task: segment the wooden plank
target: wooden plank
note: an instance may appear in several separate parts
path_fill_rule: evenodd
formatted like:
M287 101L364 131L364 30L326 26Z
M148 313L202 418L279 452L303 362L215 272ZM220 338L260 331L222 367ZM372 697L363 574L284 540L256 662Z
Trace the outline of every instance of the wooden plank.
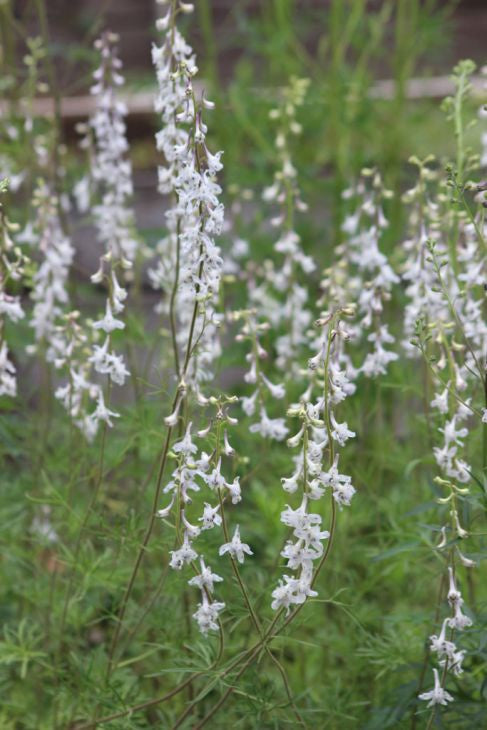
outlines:
M413 78L408 81L406 87L406 94L408 99L440 99L454 92L454 85L450 76L439 76L425 79ZM121 93L118 98L124 102L130 115L144 116L154 114L154 98L156 92L155 88L147 91ZM68 120L82 119L90 115L95 107L95 99L89 95L67 97L62 100L61 107L62 117ZM392 79L376 81L371 87L369 94L371 98L389 100L394 98L395 90L395 83ZM34 101L34 116L52 117L54 110L54 106L52 98L39 98ZM472 80L473 92L476 97L483 98L486 94L485 89L486 79L480 76L474 76ZM258 88L254 89L255 95L263 95L276 94L276 91ZM5 113L8 109L8 102L0 100L0 113ZM201 93L205 85L201 80L196 86L196 94Z

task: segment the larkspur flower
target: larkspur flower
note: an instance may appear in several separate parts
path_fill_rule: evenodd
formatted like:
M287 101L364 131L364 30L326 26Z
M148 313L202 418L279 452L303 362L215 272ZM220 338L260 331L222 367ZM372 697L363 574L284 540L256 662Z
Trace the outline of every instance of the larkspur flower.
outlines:
M428 701L428 708L439 704L445 706L448 702L453 701L453 697L444 689L441 687L441 683L439 677L438 671L435 667L433 670L435 682L435 685L433 689L419 695L419 700Z
M219 551L219 555L221 556L228 553L240 563L243 563L245 554L252 555L253 553L248 544L242 542L240 538L240 530L238 524L235 529L234 534L231 541L220 546Z

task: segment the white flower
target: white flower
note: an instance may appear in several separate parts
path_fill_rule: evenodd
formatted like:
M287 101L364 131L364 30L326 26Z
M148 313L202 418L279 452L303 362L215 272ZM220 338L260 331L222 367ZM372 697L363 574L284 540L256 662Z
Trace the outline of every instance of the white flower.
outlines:
M471 567L476 567L477 563L475 561L468 558L463 554L457 546L457 551L460 561L464 567L473 568Z
M39 267L33 279L34 285L31 296L35 303L32 316L31 325L35 331L35 336L37 341L45 339L48 345L55 334L57 321L69 299L67 288L70 267L74 256L74 250L69 239L64 236L60 222L57 201L45 184L39 183L35 195L38 207L37 218L35 225L36 237L36 243L43 257Z
M286 491L290 493L296 492L299 486L299 479L302 474L298 473L288 478L281 478L282 487Z
M16 322L23 318L25 315L20 303L19 297L15 296L11 296L5 293L0 291L0 314L6 314L12 322Z
M102 66L94 72L95 83L90 90L95 97L96 107L90 118L90 126L93 130L95 141L91 172L92 192L97 193L101 196L100 203L92 208L99 239L117 260L124 259L130 263L134 260L137 247L137 243L133 234L135 223L134 214L129 202L133 192L131 164L127 156L128 145L124 118L127 112L125 105L118 100L115 94L115 88L123 83L123 78L120 73L121 62L117 55L112 36L105 33L94 45L101 53ZM125 297L122 289L117 286L115 278L114 287L114 310L119 313L121 304ZM83 190L81 198L86 197L87 191Z
M447 597L449 604L453 607L457 605L463 605L463 600L460 591L457 590L456 586L452 567L448 565L449 579L449 591Z
M312 524L317 524L321 523L321 516L316 514L308 514L306 511L306 506L304 501L296 510L291 509L288 504L286 506L286 510L281 513L281 522L286 525L295 528L301 529Z
M444 428L438 428L439 431L444 434L445 440L445 444L448 446L455 444L459 446L463 446L461 439L466 437L468 434L468 429L464 427L459 429L456 428L456 415L451 420L446 422Z
M448 413L448 390L446 387L441 393L437 393L434 398L431 402L431 407L436 408L440 411L440 413L444 414Z
M260 411L260 423L251 425L249 429L251 433L260 433L264 438L268 437L277 441L281 441L286 438L288 431L283 418L272 419L268 417L266 410L263 406Z
M331 423L333 427L333 430L331 434L333 439L337 441L341 446L344 446L347 440L351 438L355 437L355 432L348 429L348 425L346 422L340 423L336 421L333 412L331 415Z
M162 519L166 518L170 513L172 509L174 502L175 497L175 493L173 493L171 500L168 506L164 508L157 511L157 515Z
M190 540L195 539L200 534L201 530L199 527L190 523L186 517L184 509L181 512L181 517L185 532L185 536Z
M226 483L226 486L230 494L231 498L232 504L236 504L241 501L241 489L238 475L232 483Z
M93 323L93 329L100 329L108 333L109 333L117 329L124 329L125 325L121 320L114 318L109 300L107 300L106 305L106 311L105 315L102 319L97 321Z
M179 549L174 551L170 551L171 556L172 556L169 564L172 569L181 570L184 564L190 563L198 557L197 553L195 552L190 543L187 536L185 535L183 543Z
M291 605L296 604L298 605L304 603L307 597L313 597L317 596L317 592L311 589L310 576L306 575L300 578L296 578L285 575L279 581L279 585L275 588L272 594L273 600L271 607L275 610L282 608L286 608L287 614Z
M124 308L123 302L127 299L127 293L126 289L120 286L118 282L114 271L112 270L111 276L112 278L112 293L113 307L115 312L118 313L122 312Z
M285 608L288 614L290 607L294 602L295 579L285 575L279 580L279 584L272 593L273 601L271 605L273 610L278 610L281 608Z
M106 407L101 390L100 389L98 396L98 400L96 409L92 415L92 419L95 421L102 421L106 422L109 427L112 427L113 425L111 418L115 417L119 417L119 414L110 410L110 409Z
M464 659L465 653L465 649L460 651L454 651L450 656L446 657L439 662L439 666L443 668L446 666L448 670L452 672L455 676L459 676L463 673L463 669L462 664Z
M426 701L428 701L428 707L430 707L438 704L447 705L448 702L453 701L453 697L445 690L441 687L440 678L439 680L438 670L434 668L435 687L429 691L419 695L419 699Z
M239 526L237 525L233 536L231 542L222 545L219 549L219 555L222 556L228 552L232 557L237 559L239 563L244 563L244 554L252 555L253 553L248 544L242 543L240 537Z
M49 543L56 543L59 539L58 535L53 526L50 520L50 508L47 506L42 506L40 514L36 514L31 525L31 531L37 534L37 536Z
M15 376L16 368L8 357L8 351L5 339L0 346L0 395L6 395L10 397L15 397L17 393L17 385Z
M108 352L109 342L108 336L102 346L96 345L93 346L93 353L88 360L93 364L96 371L102 374L106 374L110 376L111 380L119 385L123 385L126 379L130 374L126 368L124 363L123 356Z
M224 444L223 449L226 456L230 456L234 454L235 454L235 450L230 444L228 438L227 432L225 429L224 436Z
M446 640L445 636L446 634L446 628L449 624L449 620L447 617L443 622L440 635L430 635L430 647L431 651L437 653L440 659L445 656L452 657L456 650L456 646L453 642Z
M261 374L261 377L267 388L270 392L273 398L280 399L285 398L285 386L282 384L274 384L270 382L264 374Z
M223 578L216 574L212 573L211 568L205 565L203 558L200 558L201 571L199 575L195 576L188 581L189 585L194 585L200 588L203 593L205 588L209 593L213 593L214 587L214 583L223 581Z
M457 602L454 607L455 613L454 617L450 618L448 621L449 626L454 629L462 630L468 627L472 626L472 621L467 615L463 614L461 607L461 603Z
M242 397L241 400L242 408L246 415L250 416L254 414L255 410L257 397L258 395L258 391L255 391L253 395L249 397Z
M172 448L175 453L182 453L187 457L191 454L197 453L197 446L192 442L191 435L191 429L192 423L190 422L187 427L184 438L175 444Z
M202 603L198 604L198 610L193 615L198 624L200 630L203 634L207 634L209 630L218 630L218 623L219 613L225 608L225 604L221 602L216 602L210 603L205 593L202 593Z
M205 502L204 507L203 515L199 519L202 523L202 529L207 530L217 526L221 525L222 519L218 512L220 508L220 505L213 507L208 503Z
M349 506L352 498L356 491L351 482L351 478L352 477L338 473L338 455L336 455L332 466L327 472L322 472L319 477L319 481L326 487L331 486L333 493L333 497L338 504Z

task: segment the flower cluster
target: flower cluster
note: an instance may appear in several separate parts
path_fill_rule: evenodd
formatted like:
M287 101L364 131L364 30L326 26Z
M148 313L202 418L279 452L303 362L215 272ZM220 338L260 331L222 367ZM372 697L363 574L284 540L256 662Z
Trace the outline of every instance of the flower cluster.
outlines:
M316 596L313 586L326 554L322 543L330 537L330 532L321 528L322 516L309 510L312 502L321 499L328 490L331 494L334 514L336 507L349 506L356 490L352 484L350 476L340 473L338 448L344 446L349 439L355 436L346 422L340 422L336 416L336 406L355 391L355 386L348 378L345 370L340 367L340 341L347 337L347 333L341 322L341 317L354 314L352 309L341 309L335 312L324 314L317 324L322 328L322 341L318 354L309 360L310 386L303 395L300 404L289 408L288 415L298 417L302 423L299 431L287 441L289 447L300 447L300 453L294 458L295 470L289 478L282 479L283 490L291 494L301 492L301 502L295 510L288 506L281 514L281 521L292 530L294 540L288 540L281 554L287 561L287 568L298 572L297 576L285 574L273 592L272 608L276 610L282 608L288 610L292 604L302 604L308 596ZM313 403L311 399L316 387L319 394ZM329 464L324 468L325 453ZM318 568L313 568L313 561L318 561Z
M448 543L446 525L442 529L442 539L438 546L440 550L449 550L451 563L448 567L448 587L447 600L452 614L443 620L439 635L434 634L430 636L430 652L435 655L442 672L442 678L440 682L437 668L433 668L435 679L435 686L433 690L420 694L418 698L428 702L428 706L433 706L437 704L446 704L454 699L444 688L444 682L448 671L456 677L462 675L465 650L459 650L453 640L455 632L460 632L473 625L472 619L463 612L464 600L458 587L454 569L453 555L457 553L461 563L469 569L475 566L475 562L464 556L457 546L452 550ZM457 488L453 483L442 480L437 480L451 490L448 497L439 501L450 502L451 529L454 537L462 539L468 535L459 524L456 500L460 494L465 494L467 490Z
M301 127L296 118L296 112L303 103L310 80L292 77L289 86L284 91L282 104L270 112L270 117L278 123L278 129L275 141L280 168L275 172L273 184L263 191L263 201L279 204L280 211L271 221L273 226L280 229L279 237L273 246L279 265L275 266L273 262L266 262L263 273L263 281L249 290L250 302L258 309L259 315L271 323L274 330L283 332L276 339L276 365L288 375L296 375L302 348L308 344L308 330L313 315L307 307L308 289L300 280L303 276L307 277L317 268L314 260L302 250L300 235L296 231L295 215L297 211L307 211L307 206L302 199L297 180L297 171L291 160L290 137L301 134Z
M31 323L35 333L35 338L39 346L46 350L46 361L55 363L64 356L64 342L57 329L57 324L69 305L68 282L69 274L74 255L74 251L71 240L64 234L60 218L59 198L51 192L46 183L40 180L33 199L37 214L36 220L29 234L29 239L35 242L42 256L42 260L34 276L31 297L34 302ZM26 231L23 231L23 240L26 240ZM36 348L30 347L31 353Z
M124 322L116 316L123 312L127 295L126 289L120 285L116 275L119 270L126 271L132 268L138 245L133 235L134 215L129 203L133 191L130 161L125 157L128 149L124 119L126 112L124 105L115 98L115 89L124 82L120 73L121 62L117 55L116 44L119 38L115 34L106 33L94 43L101 56L101 65L94 73L95 83L90 90L96 99L96 110L90 120L90 126L94 133L95 145L91 173L97 191L101 196L101 202L93 208L99 238L106 249L98 270L91 278L93 283L100 283L106 279L109 291L104 316L93 324L94 329L105 333L106 337L103 346L95 346L91 360L97 372L108 375L113 382L123 385L128 374L121 357L110 352L110 336L113 331L124 328Z
M255 310L243 310L233 313L233 320L243 320L243 325L240 332L236 337L237 341L249 341L252 347L246 356L250 368L244 376L245 382L255 387L253 394L241 399L242 407L247 416L253 416L257 411L259 415L259 422L251 424L249 431L253 433L260 433L261 437L281 441L287 436L288 431L283 418L270 418L266 408L266 399L270 397L271 401L284 399L285 393L285 388L283 384L274 384L264 374L261 367L261 360L265 360L269 356L261 343L261 338L271 327L266 323L257 321Z
M93 150L89 175L92 191L101 200L92 208L99 239L107 252L111 254L113 260L123 262L128 269L136 258L137 242L134 234L135 226L135 218L130 203L133 192L131 164L127 156L128 148L125 120L127 112L125 104L116 97L116 90L125 82L121 72L122 63L117 53L118 35L106 31L95 43L95 48L100 54L101 64L93 74L94 82L90 90L96 101L96 108L89 122L89 127L94 135Z
M166 519L176 510L176 532L178 536L178 547L171 551L170 567L178 571L189 564L197 574L188 583L201 588L202 600L194 616L202 632L207 633L209 629L217 629L218 614L224 607L224 603L211 601L214 582L220 582L222 578L212 573L210 568L205 565L204 559L195 546L195 540L204 532L222 526L224 505L226 499L236 505L241 499L241 491L238 477L228 482L222 471L222 458L234 456L234 449L230 446L225 425L237 422L228 413L228 407L236 398L227 397L222 399L211 398L208 402L216 408L215 418L211 419L207 427L197 432L200 439L206 438L210 432L213 420L217 422L217 445L212 455L199 450L192 437L192 423L188 424L184 436L173 445L172 453L177 463L170 480L163 489L163 493L170 495L170 502L157 513L160 518ZM208 488L211 494L218 496L216 505L205 500L201 515L191 522L188 513L192 500L192 493L200 492L202 486ZM228 553L242 563L244 553L251 554L250 548L240 540L238 525L232 539L220 547L219 555ZM200 558L200 571L196 566L195 561Z
M402 276L406 286L405 290L407 302L404 308L404 335L403 346L407 357L419 357L419 351L411 342L416 330L416 321L427 314L429 324L434 323L439 331L449 322L451 315L442 293L438 290L436 273L433 262L428 250L428 244L434 241L438 255L444 255L447 251L441 239L441 221L449 214L441 200L436 196L438 181L438 175L431 165L434 159L430 156L423 160L411 156L410 163L418 167L418 178L416 184L403 194L403 202L408 208L408 238L402 243L405 254ZM448 280L449 290L456 282Z
M357 206L345 220L342 227L345 239L338 251L351 266L352 279L350 283L353 302L357 300L359 320L355 334L365 338L372 344L372 351L367 354L359 370L367 377L373 377L386 374L389 363L398 359L397 353L386 348L395 341L383 319L384 303L390 299L392 286L399 282L399 278L389 264L386 256L380 249L380 242L388 224L383 209L383 201L391 197L392 193L384 187L379 173L372 169L364 169L360 180L356 187L347 189L343 194L343 198L355 200Z
M191 3L172 3L165 16L157 21L157 29L165 34L162 46L153 46L153 60L156 70L159 90L156 102L156 110L161 116L163 126L156 136L157 146L164 155L165 163L159 167L159 191L173 194L172 205L166 213L168 235L159 243L160 260L149 272L153 286L171 292L166 308L158 307L159 311L168 311L173 332L173 346L178 374L182 374L179 367L180 349L184 358L183 369L187 381L197 382L211 378L211 364L220 353L218 333L219 319L215 312L215 302L220 283L223 262L214 238L222 232L224 208L219 199L221 189L216 180L216 174L222 169L221 152L211 153L206 142L207 127L203 119L203 109L214 109L214 104L203 97L200 103L196 101L193 80L198 71L192 51L180 34L176 26L177 15L193 11ZM187 357L189 342L194 336L198 339L198 349L192 358Z
M63 358L60 364L67 364L68 382L57 389L56 395L88 440L95 438L100 422L110 427L118 413L110 410L104 390L95 380L95 373L106 376L109 382L123 386L129 374L122 356L112 349L112 333L125 328L125 324L120 317L125 307L128 292L119 282L120 271L126 275L132 268L137 249L134 233L134 217L129 202L132 192L131 167L126 155L128 149L124 119L126 112L123 104L116 99L115 91L124 81L120 73L121 63L116 51L117 35L107 32L94 44L101 56L101 65L94 73L95 82L90 91L96 99L96 109L84 129L87 134L81 145L90 149L90 174L91 192L100 202L92 207L99 238L105 249L99 268L90 280L96 284L106 283L108 291L104 312L92 325L92 334L88 335L78 321L77 313L70 313L60 338L64 346ZM105 337L102 343L98 341L99 333Z
M203 118L203 110L215 106L204 98L197 103L193 83L197 70L192 52L176 29L177 15L193 10L190 4L173 2L164 17L157 22L157 29L166 34L162 46L153 48L153 61L156 68L159 90L155 108L161 115L163 127L157 136L157 147L164 153L165 163L159 170L159 190L172 195L171 207L166 214L168 234L159 247L163 259L149 272L153 285L170 293L168 312L172 328L176 375L179 379L172 413L164 420L169 430L180 428L180 436L170 450L177 463L162 493L170 495L169 504L158 512L159 518L166 519L175 511L177 546L171 552L170 566L177 571L190 564L195 574L188 582L201 590L201 601L194 616L202 633L219 629L219 615L226 605L213 599L214 584L222 580L207 564L195 542L202 532L221 527L226 540L220 548L219 555L228 554L239 562L252 551L241 539L238 525L230 540L224 513L225 500L237 505L241 498L239 476L227 481L223 462L235 454L229 443L225 426L237 423L228 413L228 406L237 399L231 396L206 398L199 385L210 377L212 361L220 353L217 332L220 320L215 311L223 263L215 238L221 233L223 225L223 206L219 200L221 190L216 180L217 173L222 169L221 152L213 154L206 144L207 128ZM216 445L211 453L199 450L192 437L192 423L196 418L193 407L216 407L216 413L207 426L197 432L199 438L215 437ZM206 500L198 516L191 518L189 512L193 493L199 492L203 486L217 497L217 504Z
M410 160L419 170L418 183L404 198L412 206L410 239L404 244L408 254L404 276L409 282L406 291L410 299L406 308L405 333L409 338L415 317L415 335L407 349L412 354L415 347L424 357L435 391L429 404L441 421L438 432L442 434L442 445L433 447L434 456L441 473L434 481L449 492L436 501L449 507L449 522L441 527L441 539L436 548L446 554L449 586L447 597L451 615L444 619L439 633L430 636L430 652L435 654L441 671L434 669L435 687L418 696L430 706L445 705L454 699L444 688L448 671L457 677L462 674L465 651L455 646L454 635L472 625L472 619L463 612L464 600L458 587L457 562L469 570L476 563L461 552L458 544L469 536L465 521L466 511L459 510L459 502L468 499L469 489L465 486L473 477L473 467L462 457L471 426L475 421L482 423L487 350L486 325L482 310L484 298L485 262L484 185L465 182L467 174L474 172L478 162L463 149L463 106L469 87L468 78L474 67L470 62L462 62L454 70L456 96L446 100L445 109L454 125L457 141L457 167L447 167L447 179L444 184L431 166L433 158ZM477 209L474 213L465 199L473 190ZM448 197L452 193L463 204L456 206L448 205ZM479 384L482 390L480 407L476 404Z
M11 293L11 284L20 281L24 274L27 259L12 239L12 235L18 231L18 225L10 221L6 215L0 201L0 396L4 395L15 397L17 393L16 368L10 357L6 337L6 320L15 323L24 318L25 314L21 305L20 297ZM4 194L8 188L8 181L0 181L0 195Z

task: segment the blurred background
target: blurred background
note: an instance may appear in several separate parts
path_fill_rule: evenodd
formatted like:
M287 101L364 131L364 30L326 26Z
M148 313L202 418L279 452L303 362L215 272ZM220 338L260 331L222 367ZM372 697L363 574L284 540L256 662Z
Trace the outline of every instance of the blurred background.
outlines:
M452 151L453 140L439 102L453 88L448 77L453 67L462 58L472 58L480 69L484 62L487 8L485 0L195 0L195 13L182 20L181 29L197 54L201 83L218 104L210 122L212 148L225 150L224 190L236 197L246 187L256 194L271 180L275 164L274 128L268 114L291 75L310 78L311 84L299 118L305 132L297 143L298 171L305 198L314 212L302 225L312 230L318 224L318 238L333 246L341 241L340 228L344 213L341 193L365 165L378 165L389 187L399 194L408 183L411 171L406 162L411 155L425 156L433 152L440 159ZM0 2L0 96L13 107L25 91L28 70L22 63L27 38L38 36L47 45L54 63L43 72L46 81L45 93L38 93L38 114L53 114L52 96L61 97L62 136L81 164L87 163L77 148L76 123L88 117L91 107L89 97L91 75L97 63L93 40L106 27L120 34L120 51L126 80L123 94L129 110L127 121L134 171L136 213L139 230L150 246L162 232L161 199L156 190L158 160L153 138L160 124L153 110L155 79L151 64L151 44L157 40L155 20L163 10L154 0L4 0ZM82 268L91 269L93 236L81 225L73 231L78 250L87 253ZM391 249L401 230L401 208L398 194L392 210ZM262 215L250 201L240 221L249 224L255 232L255 218ZM309 240L316 239L317 229L309 231Z

